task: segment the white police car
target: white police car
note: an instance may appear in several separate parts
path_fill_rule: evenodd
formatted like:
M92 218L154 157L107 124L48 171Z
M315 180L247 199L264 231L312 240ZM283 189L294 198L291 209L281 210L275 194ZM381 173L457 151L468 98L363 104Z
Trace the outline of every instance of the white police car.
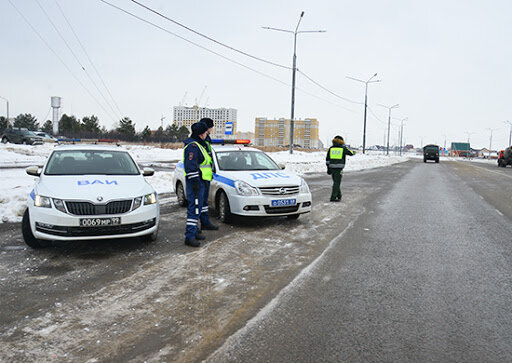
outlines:
M25 242L31 247L36 248L45 247L47 240L82 240L133 237L143 236L151 240L156 240L159 222L159 205L156 192L143 177L153 175L154 171L146 167L142 172L128 152L118 147L95 145L64 145L55 147L42 168L33 166L26 169L27 174L39 177L28 198L28 207L22 219L22 231Z
M216 209L219 219L224 222L228 221L233 214L245 216L286 216L291 219L297 219L301 214L311 212L312 197L306 181L294 173L283 170L265 153L257 149L241 145L250 141L248 140L229 140L239 144L231 145L216 145L214 144L229 141L213 140L213 179L211 183L209 197L209 206ZM179 204L183 206L187 205L185 187L184 167L183 162L178 162L173 181Z

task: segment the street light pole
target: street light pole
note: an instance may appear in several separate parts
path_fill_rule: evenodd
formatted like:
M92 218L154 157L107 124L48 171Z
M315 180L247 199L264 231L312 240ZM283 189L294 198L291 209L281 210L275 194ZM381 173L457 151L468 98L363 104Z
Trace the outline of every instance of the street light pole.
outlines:
M400 154L398 155L402 156L402 147L403 133L403 129L404 121L408 120L408 118L405 118L401 120L400 138Z
M367 106L367 95L368 83L373 83L380 82L380 80L371 80L378 75L377 74L376 72L371 78L366 81L347 76L347 78L360 82L364 83L365 85L365 97L364 112L364 116L363 137L363 154L365 153L365 149L366 131L366 126Z
M507 123L510 125L509 140L509 146L512 146L512 122L507 120L507 121L504 122Z
M293 148L294 126L294 118L295 96L295 92L296 70L296 48L297 34L302 33L325 32L325 30L302 31L298 31L299 26L302 18L304 14L304 11L302 11L297 24L295 31L269 27L262 27L263 29L272 30L290 33L294 34L294 49L292 65L292 83L291 106L290 133L290 146L289 150L291 155L293 152Z
M490 130L490 143L488 155L488 159L490 160L490 153L492 149L492 135L494 130L497 130L497 128L488 128L486 129Z
M5 111L7 111L6 116L7 114L7 123L9 123L9 103L8 99L4 98L5 97L0 96L0 98L6 101L7 110Z
M387 136L387 140L386 155L389 155L389 146L390 130L391 109L395 108L399 107L399 104L396 104L390 107L380 104L379 105L386 108L387 108L389 112L388 115L388 123Z

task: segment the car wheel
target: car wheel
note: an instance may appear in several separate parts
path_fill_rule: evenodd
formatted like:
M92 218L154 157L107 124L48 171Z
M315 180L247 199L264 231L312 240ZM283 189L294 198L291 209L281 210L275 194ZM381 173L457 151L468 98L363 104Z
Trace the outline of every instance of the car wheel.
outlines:
M229 201L227 196L225 192L221 191L219 195L217 204L218 206L218 217L220 221L226 223L230 221L232 217L231 211L230 210Z
M29 246L36 249L45 247L49 244L41 240L35 238L33 234L30 226L30 222L28 208L27 208L24 213L22 220L22 233L25 243Z
M178 201L178 204L183 207L187 206L188 203L186 198L184 188L182 183L180 182L178 182L176 186L176 193Z
M25 140L23 140L22 143L23 145L27 145L27 141Z
M439 159L436 159L435 162L438 163L439 163Z
M300 214L294 214L292 215L287 215L287 218L291 220L295 220L299 218Z
M8 144L8 140L7 137L3 137L2 139L2 143L6 144L7 142Z

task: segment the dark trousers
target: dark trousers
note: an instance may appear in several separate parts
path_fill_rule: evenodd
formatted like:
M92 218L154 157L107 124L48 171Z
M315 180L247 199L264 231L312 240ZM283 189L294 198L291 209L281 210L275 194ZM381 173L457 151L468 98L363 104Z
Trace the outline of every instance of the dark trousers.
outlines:
M209 215L208 208L208 201L210 185L210 181L203 181L204 187L203 202L200 216L201 226L205 226L210 225Z
M331 169L332 173L331 174L333 182L332 191L330 199L331 201L337 199L341 199L342 194L341 193L341 189L340 189L342 177L342 169Z
M187 214L186 227L185 237L188 239L195 238L198 231L198 223L203 203L204 191L205 186L202 180L199 181L199 189L197 194L193 191L191 183L187 179L186 184L186 195L188 202Z

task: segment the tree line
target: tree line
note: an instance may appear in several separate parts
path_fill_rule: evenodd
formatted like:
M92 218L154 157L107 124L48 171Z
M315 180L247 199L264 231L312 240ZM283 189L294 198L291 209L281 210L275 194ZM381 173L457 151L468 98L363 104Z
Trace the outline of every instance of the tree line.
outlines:
M165 142L179 142L187 138L189 131L187 127L183 126L179 127L173 123L164 129L161 125L155 132L152 132L148 125L139 133L135 129L135 124L130 118L126 117L118 121L114 129L109 130L104 126L100 126L98 117L94 115L83 117L81 120L73 115L63 114L59 122L59 135L53 136L63 136L71 138L99 138L118 139L124 141ZM53 135L53 125L52 121L48 120L41 125L33 115L27 113L16 116L11 124L5 117L0 116L0 134L8 127L22 128L26 128L33 131L40 130Z

